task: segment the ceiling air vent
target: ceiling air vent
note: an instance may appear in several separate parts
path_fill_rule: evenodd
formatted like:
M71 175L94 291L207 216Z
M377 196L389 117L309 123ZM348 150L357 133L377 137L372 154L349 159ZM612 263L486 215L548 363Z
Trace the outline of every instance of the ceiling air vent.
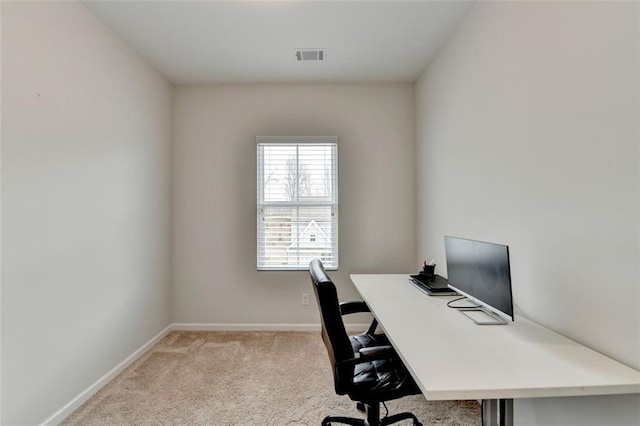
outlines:
M303 49L294 49L297 61L324 61L326 58L326 54L327 48L305 48Z

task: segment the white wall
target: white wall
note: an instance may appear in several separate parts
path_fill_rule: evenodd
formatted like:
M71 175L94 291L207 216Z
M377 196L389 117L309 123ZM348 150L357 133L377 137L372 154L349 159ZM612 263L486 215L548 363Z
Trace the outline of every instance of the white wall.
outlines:
M640 370L640 242L639 121L640 114L639 7L637 3L482 2L476 5L416 84L417 150L418 174L418 258L434 256L444 268L443 235L452 235L510 244L514 300L524 315L628 365ZM525 400L515 401L516 424L561 425L640 424L640 397L634 396Z
M35 424L45 420L168 325L170 321L170 258L169 254L170 212L171 85L119 41L82 4L66 2L14 3L2 1L2 424Z
M339 237L340 270L331 274L342 298L359 298L349 279L350 273L399 272L416 269L413 259L415 255L414 110L413 86L409 84L315 85L233 85L176 87L174 102L174 191L175 195L174 212L173 317L176 322L251 324L319 324L319 317L315 302L308 306L301 306L301 292L313 293L307 272L256 272L256 135L339 135Z

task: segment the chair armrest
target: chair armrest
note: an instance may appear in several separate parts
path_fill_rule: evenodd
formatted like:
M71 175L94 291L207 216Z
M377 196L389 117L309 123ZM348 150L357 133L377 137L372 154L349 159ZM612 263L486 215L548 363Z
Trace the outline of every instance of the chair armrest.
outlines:
M349 301L347 302L342 302L339 306L341 315L346 315L355 313L370 312L369 308L364 301Z
M374 356L380 354L395 355L392 345L382 345L384 346L366 347L359 349L359 354L363 357L367 357Z
M341 315L346 315L356 313L371 313L370 309L367 304L363 301L350 301L346 302L342 302L339 306ZM371 335L375 334L378 324L377 320L374 318L366 333Z
M369 362L377 360L383 360L396 359L399 357L391 345L387 345L374 347L365 348L359 349L360 357L348 359L339 363L340 364L350 364L355 365Z

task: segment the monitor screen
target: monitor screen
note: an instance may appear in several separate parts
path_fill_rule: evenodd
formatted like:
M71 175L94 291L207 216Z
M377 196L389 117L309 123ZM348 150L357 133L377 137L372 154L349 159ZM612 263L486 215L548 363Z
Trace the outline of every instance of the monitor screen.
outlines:
M460 238L445 236L445 251L449 286L458 292L471 298L494 311L498 311L514 320L513 311L509 253L508 246L494 243L483 242Z

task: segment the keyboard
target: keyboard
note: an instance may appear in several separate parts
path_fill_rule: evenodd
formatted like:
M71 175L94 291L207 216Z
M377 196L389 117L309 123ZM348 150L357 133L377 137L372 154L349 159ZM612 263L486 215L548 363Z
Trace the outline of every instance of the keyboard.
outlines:
M430 293L439 293L451 295L456 294L455 291L448 287L448 281L443 276L435 275L430 281L430 278L422 274L418 274L414 275L410 275L412 282L420 288Z

